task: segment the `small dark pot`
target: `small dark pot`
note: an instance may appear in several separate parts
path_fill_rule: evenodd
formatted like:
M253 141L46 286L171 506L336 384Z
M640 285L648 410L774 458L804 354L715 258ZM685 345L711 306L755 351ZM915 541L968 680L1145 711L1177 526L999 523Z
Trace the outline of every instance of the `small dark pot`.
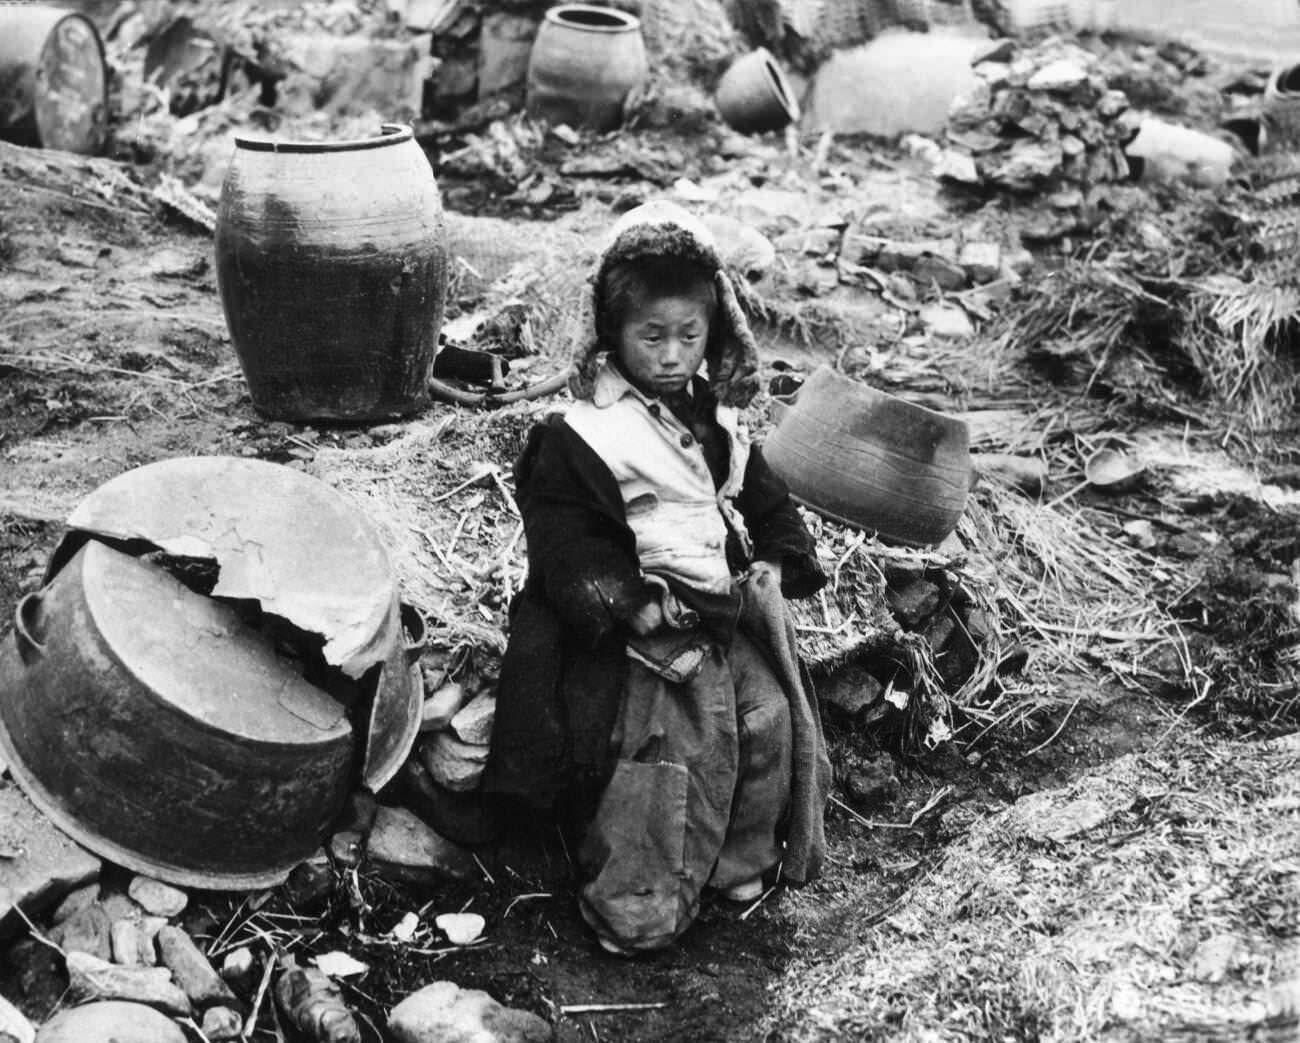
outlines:
M755 134L779 130L800 118L800 108L791 86L768 50L760 48L734 62L720 80L715 93L715 103L724 121L740 133Z

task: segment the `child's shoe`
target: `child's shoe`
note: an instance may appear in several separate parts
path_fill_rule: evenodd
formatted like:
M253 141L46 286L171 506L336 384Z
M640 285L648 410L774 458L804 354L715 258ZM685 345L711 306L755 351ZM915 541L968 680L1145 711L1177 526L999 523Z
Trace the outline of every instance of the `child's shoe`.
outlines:
M721 890L721 894L730 901L738 903L749 903L758 899L764 893L764 885L761 877L756 877L728 887Z

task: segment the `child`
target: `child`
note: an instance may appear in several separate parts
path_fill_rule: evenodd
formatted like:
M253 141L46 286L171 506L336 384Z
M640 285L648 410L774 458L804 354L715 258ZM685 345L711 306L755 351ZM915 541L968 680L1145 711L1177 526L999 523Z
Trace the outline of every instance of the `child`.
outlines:
M825 583L810 537L782 484L749 441L737 415L758 390L756 347L707 228L676 205L657 203L636 208L619 221L593 275L570 383L577 404L534 428L516 466L516 489L527 538L530 576L514 605L485 789L549 805L566 786L596 794L578 858L587 880L580 893L580 909L604 948L623 955L663 948L691 925L706 885L735 901L752 901L777 877L801 883L817 875L823 854L822 817L830 774L815 704L802 679L783 596L808 597Z

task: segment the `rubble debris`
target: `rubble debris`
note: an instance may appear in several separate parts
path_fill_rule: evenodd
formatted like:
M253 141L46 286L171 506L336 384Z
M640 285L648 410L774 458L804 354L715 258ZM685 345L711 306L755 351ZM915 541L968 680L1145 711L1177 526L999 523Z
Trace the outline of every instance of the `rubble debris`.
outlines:
M210 1043L230 1043L242 1037L244 1020L237 1011L228 1007L215 1006L204 1011L200 1028L203 1035Z
M177 916L184 911L188 904L188 896L185 891L150 877L138 875L133 878L128 886L128 895L145 910L145 912L157 917L170 918Z
M453 945L463 946L472 944L481 938L486 922L481 915L473 913L448 913L436 916L434 920L435 926L442 931Z
M246 946L240 946L227 953L223 959L220 971L221 977L234 988L243 991L249 990L255 981L257 970L256 959L251 949Z
M476 875L477 866L469 852L438 834L413 813L406 809L381 806L368 845L368 862L381 876L401 882L427 885L441 879L470 880Z
M187 1043L187 1038L178 1024L169 1017L145 1004L116 1000L104 1000L64 1009L43 1024L36 1037L37 1043L87 1043L100 1040L129 1040L133 1043Z
M101 885L97 882L70 892L58 905L49 919L52 924L60 924L76 913L92 905L99 899Z
M485 690L475 697L456 713L450 722L450 731L465 744L487 746L490 742L496 710L496 694Z
M36 1029L22 1012L18 1009L5 998L0 997L0 1039L8 1043L34 1043L36 1036Z
M951 105L945 135L947 148L972 159L981 184L1013 192L1051 192L1070 185L1086 192L1092 187L1130 179L1130 167L1124 149L1138 132L1142 118L1130 109L1127 96L1109 86L1093 53L1053 37L1036 46L1018 49L1010 63L983 61L973 67L977 81Z
M237 1002L233 993L186 931L178 927L167 925L158 932L157 941L161 963L170 970L174 980L184 991L197 1011L203 1011L214 1006L234 1007Z
M94 904L79 911L50 930L48 938L66 952L83 952L107 961L112 957L111 924L101 905Z
M119 919L112 923L110 930L112 961L123 966L144 966L143 952L145 941L139 923L129 919Z
M489 747L485 744L466 743L447 731L426 735L418 742L417 751L425 768L439 785L456 792L466 792L477 788L479 784L486 765Z
M449 727L453 718L467 700L463 686L455 682L449 682L432 691L423 701L420 733L443 731Z
M9 856L0 860L0 923L4 930L13 931L22 927L16 908L34 916L65 899L69 893L99 878L102 862L57 829L11 780L0 783L0 837Z
M299 966L289 958L289 964L282 969L274 987L277 1007L287 1024L310 1043L361 1043L360 1030L355 1018L343 999L341 990L328 975L316 968Z
M1138 134L1126 146L1126 155L1141 160L1141 176L1145 179L1183 182L1199 188L1219 188L1229 180L1236 155L1232 145L1210 134L1187 127L1180 126L1146 115L1142 120Z
M490 842L500 833L500 823L479 791L457 792L437 783L424 766L419 757L411 757L404 766L401 778L403 786L403 803L441 835L459 844L472 848Z
M174 1017L189 1017L193 1012L192 1006L184 991L173 982L171 972L164 968L128 967L119 966L85 953L73 952L67 954L66 963L69 979L69 994L74 1001L81 1003L97 1000L120 1000L147 1005Z
M475 989L464 989L450 981L439 981L431 984L408 996L394 1007L389 1017L388 1027L398 1043L430 1043L451 1038L470 1038L497 1043L549 1043L555 1037L551 1025L530 1012L505 1007L486 992Z

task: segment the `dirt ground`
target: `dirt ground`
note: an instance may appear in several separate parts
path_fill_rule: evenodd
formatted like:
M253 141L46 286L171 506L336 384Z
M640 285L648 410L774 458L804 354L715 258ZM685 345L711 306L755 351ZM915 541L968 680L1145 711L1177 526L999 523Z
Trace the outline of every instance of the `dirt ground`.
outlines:
M1174 665L1149 660L1121 686L1100 655L1081 657L1076 674L1058 673L1036 707L991 730L968 722L952 741L925 755L893 757L870 732L831 727L835 762L864 758L883 775L880 797L867 816L838 802L828 813L832 863L825 879L799 895L773 894L752 910L712 903L680 945L654 958L627 963L601 954L576 915L570 855L557 829L518 823L502 842L480 851L484 883L428 891L396 889L364 873L320 907L295 908L280 891L259 899L258 920L247 896L204 895L190 926L209 937L250 938L268 923L303 952L343 948L373 967L346 991L378 1040L385 1010L419 985L444 977L553 1020L561 1041L740 1041L818 1038L1082 1039L1039 1017L986 1021L987 1036L944 1027L947 1017L963 1027L962 1003L984 1004L977 987L940 997L931 1020L899 1013L849 1029L798 1022L800 966L832 963L872 926L899 912L973 823L1004 812L1029 795L1066 787L1128 755L1141 755L1193 734L1207 743L1260 740L1295 730L1295 694L1258 701L1260 678L1284 685L1284 654L1295 640L1293 566L1300 556L1294 508L1248 493L1212 490L1198 497L1159 482L1120 501L1084 494L1102 508L1162 518L1153 554L1172 580L1154 595L1197 635L1189 651L1213 686L1190 692ZM300 462L319 447L370 445L379 439L368 427L320 426L307 429L266 422L253 411L221 317L208 235L143 204L139 193L96 191L83 166L52 158L42 176L3 150L7 186L0 205L0 606L36 587L71 506L100 483L135 465L189 454L233 454L280 462ZM486 943L467 949L413 949L379 937L407 911L478 911L489 921ZM862 151L860 193L908 195L906 156ZM1257 476L1260 466L1293 463L1280 447L1253 445L1232 455L1227 464ZM24 995L10 978L5 993L39 1019L57 997ZM1193 456L1220 452L1213 432L1187 443ZM1132 433L1169 434L1159 423L1129 418ZM1253 986L1265 990L1280 974L1273 965ZM1043 635L1022 635L1031 657ZM645 187L631 178L610 196ZM1213 542L1179 537L1213 531Z

